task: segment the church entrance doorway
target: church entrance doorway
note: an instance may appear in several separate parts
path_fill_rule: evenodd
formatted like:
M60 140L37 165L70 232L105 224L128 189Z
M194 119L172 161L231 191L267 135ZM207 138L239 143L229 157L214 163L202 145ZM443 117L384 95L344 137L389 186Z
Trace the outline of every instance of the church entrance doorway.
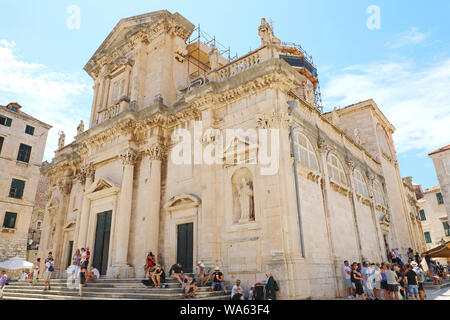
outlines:
M112 211L106 211L108 212L99 213L97 217L97 222L95 238L95 243L93 255L93 264L99 271L101 275L106 275L108 265L109 245L110 241L111 225Z
M194 223L188 223L186 224L179 224L177 227L177 262L181 263L183 267L183 271L186 273L193 273L193 229Z

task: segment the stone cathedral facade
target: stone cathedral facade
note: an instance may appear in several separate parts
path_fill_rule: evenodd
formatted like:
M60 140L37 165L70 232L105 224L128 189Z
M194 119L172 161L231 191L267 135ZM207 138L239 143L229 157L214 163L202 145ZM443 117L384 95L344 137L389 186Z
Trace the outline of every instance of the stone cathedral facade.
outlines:
M94 94L89 129L85 131L81 123L74 141L66 146L62 135L53 161L42 170L51 181L40 249L41 258L51 250L56 260L56 270L62 278L76 248L89 247L92 253L91 261L105 276L113 278L143 277L146 254L151 250L167 270L178 260L189 273L200 259L210 270L219 265L228 282L241 279L246 290L251 284L265 280L265 272L271 271L280 285L279 297L287 299L326 298L342 295L343 287L341 269L343 260L380 262L386 259L386 248L399 248L405 255L407 248L424 249L423 234L416 214L410 214L392 139L393 128L372 99L324 114L315 105L315 93L318 83L316 70L299 47L286 45L274 37L272 28L263 18L258 31L261 41L260 47L232 61L225 59L214 45L188 41L195 28L193 24L177 13L163 10L121 20L86 65L85 69L94 81ZM208 163L194 152L178 152L181 139L185 145L213 151L214 164ZM241 133L262 129L279 134L267 144ZM263 172L268 165L256 160L266 149L271 150L277 165L275 172ZM175 132L188 132L192 138L176 139ZM225 139L227 128L239 133ZM174 154L188 161L174 162ZM200 122L203 131L196 130Z

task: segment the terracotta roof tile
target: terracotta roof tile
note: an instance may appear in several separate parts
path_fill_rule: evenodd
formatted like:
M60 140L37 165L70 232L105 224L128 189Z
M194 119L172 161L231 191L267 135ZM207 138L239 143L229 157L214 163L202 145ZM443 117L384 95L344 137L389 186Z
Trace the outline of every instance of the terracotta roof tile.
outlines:
M434 154L448 150L450 150L450 145L447 145L447 146L440 148L428 154L430 155Z

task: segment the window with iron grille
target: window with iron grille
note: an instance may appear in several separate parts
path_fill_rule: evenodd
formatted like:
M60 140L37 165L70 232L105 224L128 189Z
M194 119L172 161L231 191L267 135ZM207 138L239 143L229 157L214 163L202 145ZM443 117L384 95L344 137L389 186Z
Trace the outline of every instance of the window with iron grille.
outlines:
M12 121L12 119L4 116L0 116L0 124L8 127L11 127Z
M426 243L432 243L431 239L430 232L424 232L424 236L425 236Z
M34 135L34 130L36 129L32 126L28 125L26 125L26 128L25 133L30 135Z
M17 215L17 213L10 212L6 212L3 224L3 228L7 228L11 229L15 228L16 221Z
M442 204L444 203L443 198L441 193L440 192L436 194L437 199L438 203L438 204Z
M30 159L30 155L31 153L32 147L24 144L20 144L17 160L20 161L28 163Z
M18 199L22 199L25 185L25 181L24 181L17 179L12 179L11 187L10 188L9 197L12 198Z
M425 221L426 220L425 211L423 210L418 211L420 212L420 215L421 221Z

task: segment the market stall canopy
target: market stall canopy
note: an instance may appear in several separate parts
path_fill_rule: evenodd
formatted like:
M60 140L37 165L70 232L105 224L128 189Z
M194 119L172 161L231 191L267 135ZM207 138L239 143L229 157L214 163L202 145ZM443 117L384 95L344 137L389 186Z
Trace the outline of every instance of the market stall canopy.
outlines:
M25 260L25 259L18 256L15 257L10 259L2 262L0 262L0 269L16 270L17 269L25 269L32 268L33 264L33 263L26 261Z
M428 254L430 257L431 258L450 258L450 241L447 241L446 243L424 252L424 254Z

